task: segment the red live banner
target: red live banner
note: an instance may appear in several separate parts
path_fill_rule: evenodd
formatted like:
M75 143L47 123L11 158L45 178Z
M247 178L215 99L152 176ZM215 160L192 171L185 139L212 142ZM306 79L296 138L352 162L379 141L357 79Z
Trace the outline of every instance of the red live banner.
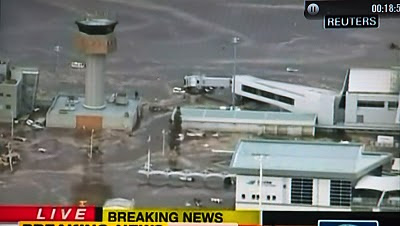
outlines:
M0 222L7 222L30 221L95 221L96 208L93 206L82 207L72 206L71 207L61 206L0 206Z

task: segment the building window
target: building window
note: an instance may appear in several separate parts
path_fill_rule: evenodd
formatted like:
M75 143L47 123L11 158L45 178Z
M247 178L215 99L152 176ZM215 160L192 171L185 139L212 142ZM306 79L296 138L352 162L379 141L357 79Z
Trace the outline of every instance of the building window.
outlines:
M6 105L6 109L11 109L11 106L10 105Z
M256 95L266 98L278 101L284 103L292 105L294 105L294 99L284 96L261 90L249 86L243 85L242 84L241 88L243 92L245 92Z
M267 198L267 200L270 200L270 195L268 195Z
M6 94L7 97L11 97L11 94Z
M396 101L392 101L388 102L388 108L391 109L397 109L398 107L398 102Z
M356 122L359 123L364 123L364 116L362 115L357 115Z
M351 192L352 190L351 182L350 181L336 180L331 180L330 187L330 204L336 206L350 206L352 194Z
M242 199L245 199L246 198L245 194L243 194L241 195Z
M291 182L291 203L298 204L307 204L312 205L313 187L313 180L311 179L297 178L293 178Z
M259 201L260 197L259 195L255 196L257 197L257 201L258 199Z
M384 106L384 102L382 101L365 101L361 100L357 102L357 107L362 107L379 108L383 108Z
M252 198L254 201L255 197L255 194L252 194Z
M276 196L274 194L272 197L273 202L274 201L276 200Z
M251 86L242 85L241 87L242 91L253 94L257 95L257 89L250 87Z
M5 94L1 93L0 92L0 96L3 96Z

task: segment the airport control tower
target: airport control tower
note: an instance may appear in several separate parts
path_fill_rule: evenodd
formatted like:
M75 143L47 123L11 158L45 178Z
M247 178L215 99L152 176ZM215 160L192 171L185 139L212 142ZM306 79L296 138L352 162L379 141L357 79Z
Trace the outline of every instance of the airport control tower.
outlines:
M106 55L116 50L117 43L114 34L114 29L117 24L116 20L105 18L90 18L86 17L85 19L76 21L79 31L75 38L75 43L77 48L86 55L86 63L87 67L86 72L84 107L90 109L102 109L106 107L104 90L105 64Z
M105 84L106 80L105 73L106 69L105 64L107 54L114 52L118 48L114 31L118 21L105 16L97 15L88 15L81 19L76 20L75 22L79 29L74 38L74 42L77 49L86 56L85 89L84 95L78 95L67 90L62 90L62 93L70 93L69 95L61 94L56 97L48 111L46 118L46 127L71 128L91 130L108 129L113 129L132 130L139 118L140 110L140 97L135 96L135 99L130 99L126 91L117 93L110 90L105 90ZM106 94L111 95L106 98Z

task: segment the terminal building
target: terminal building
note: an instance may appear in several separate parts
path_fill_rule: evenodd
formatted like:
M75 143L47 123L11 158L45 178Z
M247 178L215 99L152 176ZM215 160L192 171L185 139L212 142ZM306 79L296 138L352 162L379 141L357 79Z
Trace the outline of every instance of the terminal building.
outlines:
M32 112L35 106L36 96L39 79L39 71L37 68L27 67L23 67L11 66L9 62L0 60L0 122L11 122L11 118L17 118L24 115Z
M400 68L395 67L390 69L356 68L349 69L346 75L342 88L340 92L301 85L262 79L249 75L236 75L234 85L232 92L238 97L276 106L283 110L298 114L315 114L317 117L317 128L366 130L395 132L400 131ZM191 75L184 78L184 87L189 90L210 87L216 88L221 86L221 81L225 82L223 87L233 84L230 82L226 82L227 76L224 81L221 77L213 78L209 76L195 75Z
M341 143L273 140L241 140L237 145L230 164L231 173L236 174L236 209L255 209L289 211L293 210L300 211L351 211L353 191L360 180L366 176L381 176L384 167L391 164L392 155L388 153L365 152L363 146L359 144L345 144ZM400 190L400 183L398 183L397 190ZM260 193L260 177L262 185Z

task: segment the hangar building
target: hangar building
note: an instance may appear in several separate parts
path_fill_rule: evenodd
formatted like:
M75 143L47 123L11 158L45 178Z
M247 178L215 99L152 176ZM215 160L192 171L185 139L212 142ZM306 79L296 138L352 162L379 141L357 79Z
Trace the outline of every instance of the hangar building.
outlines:
M237 174L236 189L236 209L255 209L287 211L293 210L300 211L351 211L353 190L357 184L363 177L368 175L381 176L383 167L391 163L392 155L388 153L365 152L362 145L353 143L347 144L340 143L322 142L275 140L241 140L237 145L230 164L231 173Z

